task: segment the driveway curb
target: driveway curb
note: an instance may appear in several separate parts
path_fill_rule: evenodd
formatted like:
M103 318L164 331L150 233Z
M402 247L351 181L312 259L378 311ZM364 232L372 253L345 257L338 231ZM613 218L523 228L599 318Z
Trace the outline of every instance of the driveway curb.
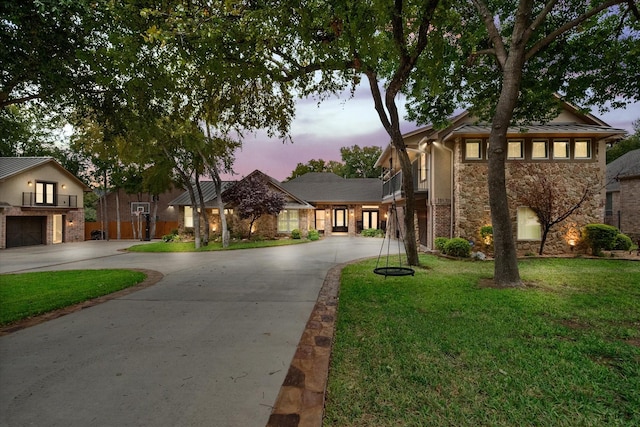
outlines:
M322 425L325 396L331 352L334 337L341 273L343 268L347 265L362 260L355 260L348 263L340 264L330 269L326 275L316 303L304 330L286 376L284 380L266 427L317 427Z
M105 302L114 299L122 297L145 288L153 285L160 281L164 276L160 272L153 270L134 268L127 268L130 270L143 272L147 275L146 279L136 285L125 288L119 291L98 297L66 307L36 316L18 321L2 327L0 327L0 336L4 336L23 329L76 312Z

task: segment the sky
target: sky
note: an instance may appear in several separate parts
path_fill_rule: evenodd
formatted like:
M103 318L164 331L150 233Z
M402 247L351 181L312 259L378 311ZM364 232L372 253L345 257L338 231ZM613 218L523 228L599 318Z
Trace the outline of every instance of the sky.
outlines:
M283 143L279 138L269 138L262 132L245 135L242 148L236 152L234 167L235 175L225 174L222 178L226 180L237 180L257 169L280 181L285 180L296 167L298 163L306 163L312 159L334 160L341 161L340 148L353 145L386 147L390 140L379 120L370 94L367 87L359 87L353 96L334 97L320 102L311 98L303 99L297 103L296 116L292 124L290 134L293 142ZM623 110L615 110L602 114L597 111L591 111L594 115L615 128L621 128L633 133L632 122L640 118L640 102L628 106ZM405 133L421 127L416 124L403 121L400 129ZM397 104L400 109L403 102L399 100Z

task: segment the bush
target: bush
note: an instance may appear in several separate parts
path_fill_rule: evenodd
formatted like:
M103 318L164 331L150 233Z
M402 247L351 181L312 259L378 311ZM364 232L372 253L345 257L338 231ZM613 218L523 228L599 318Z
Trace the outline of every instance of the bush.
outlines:
M446 252L445 251L445 246L446 244L449 240L449 238L443 237L437 237L434 242L435 248L437 250L442 253Z
M626 251L630 250L633 245L631 238L626 235L622 233L618 233L620 234L617 234L614 240L613 247L614 250L621 250Z
M444 253L448 255L456 257L465 258L470 256L471 248L470 242L465 239L458 237L448 240L444 246Z
M291 235L292 239L301 239L301 231L299 229L295 229L291 231Z
M376 229L370 228L371 229L366 229L361 231L361 236L366 237L380 237L384 236L384 231L380 229Z
M608 250L613 249L616 236L620 233L616 227L604 224L589 224L585 226L584 233L584 238L589 247L592 249L592 254L598 256L602 254L602 250Z
M178 235L178 231L177 229L173 229L170 234L167 234L162 236L162 240L166 243L173 242L177 239Z
M314 241L319 240L320 236L318 231L314 229L310 229L308 233L308 239L312 241Z

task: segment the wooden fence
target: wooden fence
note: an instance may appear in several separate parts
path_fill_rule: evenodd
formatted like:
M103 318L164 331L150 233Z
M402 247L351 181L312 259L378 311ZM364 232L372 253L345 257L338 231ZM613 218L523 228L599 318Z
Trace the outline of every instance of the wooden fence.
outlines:
M174 230L178 228L178 221L157 221L155 236L151 236L152 239L158 239ZM138 236L134 237L132 222L120 222L121 240L138 238L139 239L144 239L145 235L145 224L141 223L142 237ZM102 222L85 222L85 240L92 240L92 231L97 231L97 235L99 236L102 229ZM111 221L108 225L108 235L110 240L114 240L117 239L117 222ZM135 224L136 228L139 224Z

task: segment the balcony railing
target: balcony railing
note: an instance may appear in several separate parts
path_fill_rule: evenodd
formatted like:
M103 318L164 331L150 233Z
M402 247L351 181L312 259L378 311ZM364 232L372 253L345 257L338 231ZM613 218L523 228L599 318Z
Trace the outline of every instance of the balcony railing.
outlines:
M48 202L47 198L39 195L43 200L47 200L47 203L41 202L37 202L38 199L35 192L22 192L22 207L45 207L68 208L77 208L77 195L69 195L57 194L53 196L53 202Z
M383 182L383 198L390 197L394 195L397 197L402 197L402 179L403 175L401 170L389 179ZM421 180L421 174L418 168L418 162L414 162L412 166L413 183L414 193L426 193L428 190L428 180Z

